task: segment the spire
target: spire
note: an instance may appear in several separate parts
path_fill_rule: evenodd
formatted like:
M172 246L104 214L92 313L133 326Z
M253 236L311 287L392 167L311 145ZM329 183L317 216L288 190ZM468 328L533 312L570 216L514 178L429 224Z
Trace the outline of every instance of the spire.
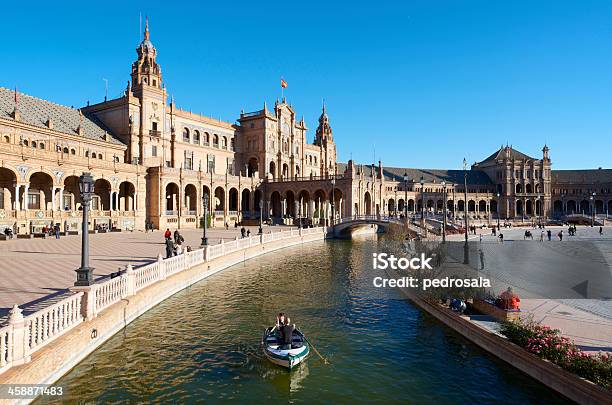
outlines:
M150 38L149 28L148 21L148 17L147 15L146 19L144 35L144 39L147 40L151 39Z

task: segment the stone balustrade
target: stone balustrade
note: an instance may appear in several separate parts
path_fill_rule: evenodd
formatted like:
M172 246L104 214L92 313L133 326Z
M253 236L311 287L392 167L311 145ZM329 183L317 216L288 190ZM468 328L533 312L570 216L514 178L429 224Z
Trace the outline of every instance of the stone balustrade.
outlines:
M72 288L74 294L46 308L24 317L20 308L16 305L11 309L8 325L0 328L0 374L12 367L29 362L32 354L77 325L91 320L104 310L123 299L136 295L142 290L173 275L225 255L248 249L255 246L290 238L318 233L325 234L328 230L322 226L317 228L294 229L237 239L227 242L221 240L219 244L209 246L166 259L160 255L154 262L135 269L130 265L118 276L90 286Z

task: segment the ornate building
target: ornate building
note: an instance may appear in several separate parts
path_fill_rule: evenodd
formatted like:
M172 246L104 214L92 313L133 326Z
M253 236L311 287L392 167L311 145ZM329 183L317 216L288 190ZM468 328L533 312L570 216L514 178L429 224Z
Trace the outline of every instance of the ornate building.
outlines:
M307 218L309 222L329 221L332 217L360 215L403 215L441 212L445 204L453 216L460 218L465 215L485 221L495 218L515 220L595 212L602 215L612 210L612 170L553 171L548 148L544 146L541 158L532 158L506 145L468 170L427 170L358 165L351 161L346 164L337 163L336 147L327 110L324 105L311 145L305 121L285 99L276 101L272 110L264 103L263 109L253 112L242 112L235 123L221 121L180 109L168 97L147 22L143 40L136 49L137 58L132 65L131 78L122 97L77 109L63 106L0 87L0 231L11 226L19 234L39 233L44 225L58 224L66 231L77 231L82 220L78 194L78 175L90 171L96 181L90 221L90 228L143 229L147 221L159 228L197 227L204 216L203 196L209 195L207 210L215 227L236 221L259 221L260 214L274 222L293 223L296 218ZM468 199L464 198L464 180L467 184Z

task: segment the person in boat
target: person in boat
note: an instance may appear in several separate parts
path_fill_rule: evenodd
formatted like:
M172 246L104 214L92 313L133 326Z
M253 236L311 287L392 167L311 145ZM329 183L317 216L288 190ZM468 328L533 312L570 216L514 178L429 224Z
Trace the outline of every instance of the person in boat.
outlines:
M283 312L279 312L276 318L276 327L280 332L280 328L285 325L285 315Z
M291 325L289 316L287 317L284 325L280 327L280 349L285 350L291 349L291 345L292 341L293 333L295 330L295 325Z

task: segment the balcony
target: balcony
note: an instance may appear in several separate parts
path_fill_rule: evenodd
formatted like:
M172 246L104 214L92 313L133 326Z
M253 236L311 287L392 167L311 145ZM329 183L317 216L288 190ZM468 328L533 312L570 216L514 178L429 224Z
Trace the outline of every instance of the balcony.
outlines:
M160 137L161 135L161 131L157 130L149 130L149 136L156 137Z

